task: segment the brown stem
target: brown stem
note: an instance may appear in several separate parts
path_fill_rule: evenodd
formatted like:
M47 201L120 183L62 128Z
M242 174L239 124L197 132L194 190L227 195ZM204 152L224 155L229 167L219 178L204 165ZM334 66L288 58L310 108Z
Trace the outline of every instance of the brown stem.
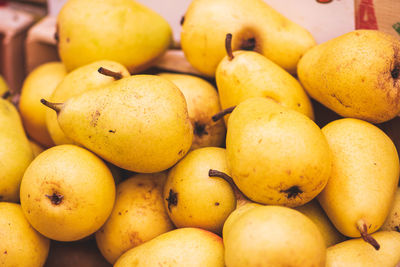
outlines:
M238 188L231 177L225 173L217 170L211 169L209 169L209 174L208 172L209 177L217 177L222 178L229 183L234 191L238 192L246 198L247 198L245 194Z
M219 120L226 115L232 113L234 109L237 106L233 106L228 108L227 108L219 112L212 116L212 120L215 122Z
M366 223L363 219L359 219L361 220L357 221L357 227L360 233L363 240L370 244L377 250L379 250L380 246L378 242L370 235L368 233L368 228Z
M113 78L116 80L122 79L123 77L121 73L112 71L103 67L100 67L98 70L99 73Z
M11 96L11 92L10 91L6 91L6 93L5 91L1 97L2 99L6 99L10 97Z
M181 18L180 23L181 27L184 23L185 18L184 14Z
M41 103L50 108L54 110L58 113L60 112L62 107L63 107L64 104L62 103L53 103L48 101L44 99L40 99Z
M233 34L229 33L227 34L226 35L225 43L225 47L228 57L228 58L230 61L233 60L234 56L233 57L232 46L232 35Z
M54 193L52 195L48 195L46 194L45 196L50 199L51 203L55 205L59 205L62 201L64 196L60 194Z

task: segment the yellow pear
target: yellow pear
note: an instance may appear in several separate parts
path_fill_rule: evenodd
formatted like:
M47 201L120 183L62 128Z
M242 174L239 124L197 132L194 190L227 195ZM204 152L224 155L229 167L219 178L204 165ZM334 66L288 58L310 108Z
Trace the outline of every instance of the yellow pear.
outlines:
M392 267L397 266L400 261L400 233L393 231L381 231L371 235L382 247L377 251L368 244L364 242L361 238L349 240L335 245L327 249L327 254L326 267L343 267L347 266L356 267Z
M298 112L283 106L270 99L258 97L248 99L242 102L233 110L228 122L226 144L228 166L231 171L232 178L238 187L249 199L259 203L283 205L293 207L305 204L319 194L326 184L330 175L331 167L331 157L328 144L319 127L308 117Z
M184 17L181 34L181 45L187 59L193 66L206 76L213 77L219 63L225 55L224 40L227 33L233 33L233 49L252 50L262 54L291 73L295 73L298 60L309 48L315 45L315 40L308 31L299 25L291 21L272 8L264 0L193 0L190 5Z
M190 152L168 172L168 178L164 187L164 202L169 216L173 222L178 227L192 227L201 228L218 234L221 233L223 225L226 219L236 206L236 200L234 192L230 184L223 179L209 176L210 169L219 171L225 173L229 173L226 160L226 149L215 147L198 148Z
M221 111L218 94L215 88L210 83L203 79L191 75L168 73L160 73L159 75L172 81L181 91L185 97L187 104L189 117L193 127L194 135L191 149L203 147L221 146L224 145L226 131L225 126L222 120L215 122L211 119L213 115Z
M34 157L38 156L40 153L44 151L44 148L42 147L38 144L31 140L29 140L30 145L33 153Z
M340 232L349 237L363 237L378 249L379 245L368 237L368 233L372 233L378 230L385 220L390 210L399 179L399 160L395 146L389 137L377 127L367 122L357 119L346 118L334 121L323 127L322 131L326 137L333 155L331 176L325 188L317 198L331 221Z
M81 67L67 74L63 80L58 85L49 98L50 101L59 102L63 102L72 97L80 94L88 90L112 83L117 79L130 76L128 70L122 65L116 62L107 60L101 60ZM56 115L52 110L47 110L46 117L46 124L52 139L56 145L67 144L71 144L74 142L66 137L58 124ZM100 69L109 71L103 74L98 71Z
M223 237L227 236L229 231L230 231L232 226L237 219L238 219L244 214L255 207L263 206L263 205L256 203L246 203L241 206L236 208L228 217L225 221L224 225L223 226L223 231L222 235Z
M47 109L40 103L40 99L44 98L48 99L58 85L66 75L66 71L64 65L59 62L50 62L39 66L30 73L24 81L20 97L19 108L22 120L27 133L31 138L45 147L49 147L54 145L46 126L46 113Z
M222 109L226 109L230 107L235 106L246 99L253 97L263 97L270 98L288 108L290 108L304 114L312 119L314 118L312 106L310 100L302 87L298 81L286 71L276 64L262 55L252 51L237 51L233 53L230 49L230 44L227 48L228 55L218 65L215 76Z
M71 98L62 104L42 102L57 111L59 125L68 138L84 146L106 160L121 168L137 172L146 173L159 172L171 167L187 153L192 143L193 131L188 115L186 102L184 96L174 84L166 79L155 75L135 75L114 82L107 86L87 91L79 96Z
M227 267L244 266L252 267L253 266L318 266L325 267L326 249L324 241L317 227L309 218L297 211L289 208L278 206L260 206L254 207L245 212L230 225L230 230L225 234L223 239L225 250L225 263Z
M137 247L130 249L119 258L113 267L124 267L139 266L143 267L164 266L184 267L188 266L195 267L224 267L224 250L221 237L211 232L196 228L181 228L163 234Z
M5 267L12 266L24 267L41 266L45 263L49 250L50 243L49 239L45 238L34 229L32 227L26 219L20 205L14 203L0 202L0 265Z
M400 113L400 103L399 99L400 89L399 75L400 71L400 41L394 36L375 30L356 30L330 40L311 49L300 59L298 66L298 77L309 95L333 111L344 117L353 117L375 123L383 122L392 119Z
M0 201L17 202L19 199L19 193L21 180L26 169L33 159L34 157L30 144L25 134L19 114L14 105L10 102L4 99L0 98L0 124L2 128L0 132L0 164L1 168L0 179Z
M391 209L385 221L380 229L380 230L389 231L396 231L400 232L400 188L397 188L395 195L394 200L391 206Z
M148 67L152 62L163 54L170 45L172 41L172 31L167 21L157 13L136 1L128 0L69 0L62 8L57 18L58 39L59 37L58 49L60 56L68 71L101 59L107 59L116 61L127 67L130 72L138 72Z
M163 201L162 192L166 177L166 173L159 173L155 174L137 174L122 182L117 187L115 204L111 214L107 221L96 234L96 238L97 244L103 256L112 264L126 251L148 241L161 234L172 230L174 227L167 214Z
M115 197L115 186L113 177L104 162L95 155L83 148L73 145L62 145L53 147L43 152L30 164L23 177L20 194L22 208L27 219L36 230L45 236L54 240L63 241L75 241L88 236L95 232L105 223L113 208Z
M312 201L302 206L294 208L299 211L305 215L315 223L323 237L325 242L326 247L330 247L347 239L339 232L337 230L330 221L324 211L316 200L312 200Z

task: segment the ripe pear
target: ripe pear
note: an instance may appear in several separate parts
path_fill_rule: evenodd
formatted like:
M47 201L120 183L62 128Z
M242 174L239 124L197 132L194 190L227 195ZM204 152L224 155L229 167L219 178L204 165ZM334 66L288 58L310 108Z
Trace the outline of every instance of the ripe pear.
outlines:
M65 77L58 85L49 98L50 101L59 102L63 102L72 97L80 94L88 90L112 83L117 79L130 76L128 70L122 65L116 62L107 60L100 60L84 66L80 67L69 73ZM46 117L46 121L47 127L52 139L56 145L67 144L73 144L73 141L66 137L58 124L56 114L51 110L47 110ZM99 72L99 68L114 72L109 75L106 75Z
M312 106L310 100L302 87L298 81L286 71L276 64L262 55L252 51L236 51L232 53L229 44L227 48L228 55L218 65L215 76L219 94L222 110L237 105L246 99L253 97L266 97L272 99L286 107L293 109L304 114L312 119L314 118Z
M400 68L400 41L395 37L377 30L356 30L330 40L311 49L300 59L298 66L298 76L305 89L310 96L342 116L356 118L375 123L383 122L394 118L400 111L400 84L399 80Z
M46 123L46 113L47 109L40 103L40 99L44 98L48 99L51 95L57 86L67 74L64 65L60 62L50 62L39 66L32 71L24 81L20 97L19 108L22 120L27 133L32 139L46 147L50 147L54 145L47 128Z
M171 82L164 78L154 75L135 75L114 82L107 86L87 91L76 97L71 98L62 104L42 102L57 111L59 125L67 137L89 149L104 159L121 168L136 172L147 173L159 172L170 168L188 152L192 143L193 131L189 118L185 98L178 88Z
M326 137L332 152L332 173L326 186L318 197L319 202L331 221L340 232L349 237L362 237L378 249L379 245L368 237L368 234L376 231L380 228L388 214L396 192L399 176L399 160L395 146L388 136L377 127L365 121L349 118L344 118L332 122L323 127L322 131Z
M222 120L215 122L210 119L213 115L221 111L218 94L215 88L210 83L205 80L195 76L183 74L165 73L160 73L159 75L172 81L181 91L185 97L187 104L189 117L193 127L193 131L194 135L191 149L194 149L202 147L224 146L226 130Z
M30 144L25 134L19 114L14 105L10 102L4 99L0 98L0 124L2 128L0 132L0 164L1 168L0 177L0 201L18 202L19 198L19 193L21 180L26 169L32 161L34 157Z
M316 266L325 267L326 248L324 241L317 227L309 218L297 211L289 208L278 206L261 206L254 207L244 213L231 224L229 230L223 239L225 250L225 263L227 267L242 266Z
M20 267L43 266L46 260L49 250L50 241L33 229L25 217L19 204L4 202L0 202L0 266L16 266Z
M224 267L224 250L221 237L211 232L196 228L181 228L163 234L137 247L130 249L119 258L113 267L122 267L139 266L144 267L163 266L186 267L184 266L199 267Z
M327 254L326 267L340 267L344 266L359 267L374 267L378 266L383 267L390 267L397 266L400 261L400 233L393 231L380 231L371 235L381 246L379 251L374 250L370 245L364 242L361 238L349 240L335 245L327 249Z
M254 207L258 207L263 206L263 205L256 203L247 203L237 208L236 208L228 217L225 221L224 225L223 226L223 231L222 235L223 237L227 236L229 231L231 230L232 226L236 220L237 220L244 214L248 211L254 208Z
M30 145L33 153L34 157L38 156L40 153L44 151L44 148L42 147L38 144L31 140L29 140Z
M198 148L190 152L168 172L168 178L164 187L164 203L169 216L173 222L178 228L187 227L192 227L201 228L218 234L221 233L223 225L228 216L236 208L236 200L234 192L230 184L225 180L218 177L210 177L209 174L210 169L220 171L225 173L229 173L226 160L226 149L215 147Z
M172 40L172 31L167 21L157 13L136 1L128 0L69 0L62 8L57 18L57 25L59 42L58 45L58 51L61 59L68 71L95 61L105 59L116 61L127 67L131 73L136 73L141 71L148 67L152 62L162 55L171 44Z
M380 230L389 231L395 231L400 232L400 188L397 188L395 195L394 200L391 206L391 209L385 221L380 229Z
M330 175L331 167L331 156L328 144L319 127L308 117L298 112L283 106L270 99L259 97L248 99L242 102L233 110L228 122L226 144L228 166L231 171L232 178L240 190L251 200L264 204L274 204L292 207L303 205L311 200L320 193L326 184Z
M233 50L253 50L265 56L292 74L296 72L297 62L305 52L316 44L311 34L301 26L291 21L272 8L264 0L194 0L189 6L185 15L181 33L181 45L187 59L194 67L206 76L214 77L217 66L225 55L224 40L227 33L233 33Z
M97 244L103 256L112 264L126 251L150 240L159 235L174 229L173 225L169 218L165 208L162 193L163 188L166 178L166 173L158 173L156 174L137 174L120 183L117 187L117 196L113 210L107 221L96 234L96 238Z
M315 223L323 237L325 242L326 247L329 247L346 240L346 239L333 225L316 199L315 199L302 206L294 208L299 211L305 215Z
M115 197L115 186L113 177L104 162L95 155L83 148L73 145L62 145L50 148L37 156L27 169L22 180L20 194L22 208L26 217L30 223L38 232L51 239L61 241L75 241L88 236L95 232L105 223L113 208Z

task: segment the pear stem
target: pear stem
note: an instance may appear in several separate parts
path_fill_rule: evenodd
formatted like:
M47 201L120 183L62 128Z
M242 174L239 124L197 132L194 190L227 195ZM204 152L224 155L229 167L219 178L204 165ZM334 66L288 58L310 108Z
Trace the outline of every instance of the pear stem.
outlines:
M365 220L361 219L357 221L357 227L360 233L363 240L372 245L375 249L375 250L379 250L380 246L378 242L370 235L368 233L368 229Z
M219 112L212 116L212 120L215 122L219 120L226 115L232 113L234 109L237 106L233 106L228 108L227 108Z
M53 103L48 101L44 99L40 99L41 103L50 108L54 110L58 113L60 112L62 107L65 104L61 103Z
M11 96L11 92L9 91L7 91L4 93L3 94L1 97L2 99L6 99Z
M247 199L246 195L238 188L231 177L225 173L217 170L211 169L209 169L209 174L208 172L209 177L218 177L223 179L230 184L233 190L240 193L242 195Z
M181 27L184 23L185 18L184 14L181 18L180 23Z
M233 57L232 46L232 35L233 34L230 33L226 34L225 43L225 47L228 57L229 61L233 60L234 56Z
M112 71L103 67L100 67L98 70L99 73L113 78L116 80L122 79L123 77L121 73Z

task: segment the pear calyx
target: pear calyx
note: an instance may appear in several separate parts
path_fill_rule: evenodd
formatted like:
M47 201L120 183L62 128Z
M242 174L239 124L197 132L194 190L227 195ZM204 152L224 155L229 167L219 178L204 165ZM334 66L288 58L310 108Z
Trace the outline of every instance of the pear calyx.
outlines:
M44 195L50 200L52 204L57 205L61 204L62 200L63 200L64 196L55 192L51 195L46 195L48 194Z
M219 120L226 115L232 113L234 109L237 106L233 106L228 108L227 108L219 112L212 116L212 120L215 122Z
M395 66L395 68L391 71L391 75L393 79L398 79L400 74L400 66Z
M232 44L232 35L233 34L230 33L226 34L225 43L225 47L228 57L229 61L233 60L234 56L233 57Z
M377 250L379 250L380 246L378 242L370 235L368 234L368 230L366 222L362 219L361 219L357 221L357 227L360 232L361 236L363 239L365 241L370 244Z
M170 213L171 211L171 206L176 206L178 203L178 193L173 191L173 189L170 189L168 198L166 198L166 199L168 203L168 209Z
M113 78L116 80L122 79L123 77L121 73L119 72L115 72L103 67L100 67L98 70L99 73Z
M41 99L40 102L44 105L54 110L58 113L60 112L64 104L62 103L53 103L48 101L44 99Z
M2 99L6 99L11 96L11 92L10 91L6 91L6 93L5 91L1 97Z

